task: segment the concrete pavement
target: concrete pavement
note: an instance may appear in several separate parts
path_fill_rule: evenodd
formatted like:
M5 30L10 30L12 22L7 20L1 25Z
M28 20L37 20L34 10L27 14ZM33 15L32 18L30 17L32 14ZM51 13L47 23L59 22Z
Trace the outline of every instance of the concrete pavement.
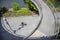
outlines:
M10 18L8 17L8 18L4 18L2 19L3 23L2 24L6 25L2 27L5 28L5 30L7 30L9 33L11 32L11 34L15 35L16 34L18 35L26 36L27 37L28 35L31 34L32 31L35 29L38 24L41 18L40 18L40 16L25 16L25 17L21 16L20 17L10 17ZM22 28L20 30L16 31L16 33L13 32L13 30L17 30L19 27L22 27L18 25L21 25L21 22L23 22L27 24L27 25ZM6 22L7 21L9 23L9 25ZM10 27L12 28L10 29ZM7 19L5 20L5 19ZM9 26L10 25L10 27ZM7 29L9 29L7 30ZM11 29L13 29L11 30ZM7 29L6 28L7 28ZM8 31L9 30L9 31ZM13 33L14 33L14 34Z
M42 8L43 15L43 19L41 24L37 31L30 37L38 37L47 36L51 36L56 34L55 26L55 22L54 17L51 10L50 9L43 1L44 0L40 0L36 1L38 0L32 0L37 3L37 7L38 6L40 11L38 12L42 11L40 9L40 5L38 4L41 4ZM20 30L15 33L19 35L20 35L20 34L27 37L34 29L34 27L35 29L38 23L41 18L37 16L35 17L28 17L28 20L27 17L23 17L13 18L7 18L7 20L12 28L14 30L19 28L21 26L19 26L21 23L22 22L26 23L28 25L26 26ZM10 30L8 26L4 20L4 17L3 20L5 25L11 32L12 31L11 33L14 35L16 35L12 33L14 32L11 30ZM27 28L27 32L26 30ZM32 22L32 20L33 20L33 21ZM5 28L5 30L6 30L6 29ZM37 32L37 33L36 34L36 32Z
M39 0L36 2L39 2L41 4L43 13L43 19L41 24L38 30L43 33L47 35L47 36L51 36L56 34L57 33L55 27L55 20L53 14L53 13L49 7L48 8L47 4L44 3L43 0Z

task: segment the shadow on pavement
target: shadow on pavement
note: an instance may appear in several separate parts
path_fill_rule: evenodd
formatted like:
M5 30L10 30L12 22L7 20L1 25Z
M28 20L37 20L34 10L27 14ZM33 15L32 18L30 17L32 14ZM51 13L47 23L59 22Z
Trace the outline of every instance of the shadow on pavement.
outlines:
M2 26L1 21L1 17L0 19L0 40L23 40L23 38L22 37L18 37L11 34L6 31L5 30Z

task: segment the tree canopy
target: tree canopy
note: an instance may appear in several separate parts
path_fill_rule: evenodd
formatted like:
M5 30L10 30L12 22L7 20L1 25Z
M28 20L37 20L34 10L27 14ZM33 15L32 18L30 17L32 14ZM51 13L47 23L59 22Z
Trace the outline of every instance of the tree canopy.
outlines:
M19 4L17 2L13 2L12 5L12 6L14 10L18 10L19 8Z
M48 0L56 7L60 7L60 0Z
M34 3L30 0L24 0L25 3L28 4L28 8L32 11L38 11L38 10Z

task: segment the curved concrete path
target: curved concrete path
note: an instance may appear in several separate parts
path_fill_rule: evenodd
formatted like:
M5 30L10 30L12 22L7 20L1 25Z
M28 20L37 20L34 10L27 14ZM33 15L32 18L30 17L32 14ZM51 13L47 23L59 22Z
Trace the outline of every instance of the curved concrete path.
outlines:
M39 35L41 33L43 34L38 37L43 36L52 36L57 34L57 31L55 25L55 20L53 14L53 13L49 7L48 7L46 3L43 2L43 0L31 0L36 3L37 3L37 4L39 8L41 3L43 15L43 19L41 24L37 31L38 32L39 30L39 33L37 33L35 32L32 36L36 37L33 35Z

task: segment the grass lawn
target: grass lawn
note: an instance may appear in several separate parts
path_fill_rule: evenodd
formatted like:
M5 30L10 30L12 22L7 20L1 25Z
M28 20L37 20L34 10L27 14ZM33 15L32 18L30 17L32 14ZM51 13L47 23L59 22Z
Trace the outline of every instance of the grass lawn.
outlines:
M27 8L22 8L19 10L8 11L2 15L4 16L2 17L12 17L23 16L28 16L34 13Z

